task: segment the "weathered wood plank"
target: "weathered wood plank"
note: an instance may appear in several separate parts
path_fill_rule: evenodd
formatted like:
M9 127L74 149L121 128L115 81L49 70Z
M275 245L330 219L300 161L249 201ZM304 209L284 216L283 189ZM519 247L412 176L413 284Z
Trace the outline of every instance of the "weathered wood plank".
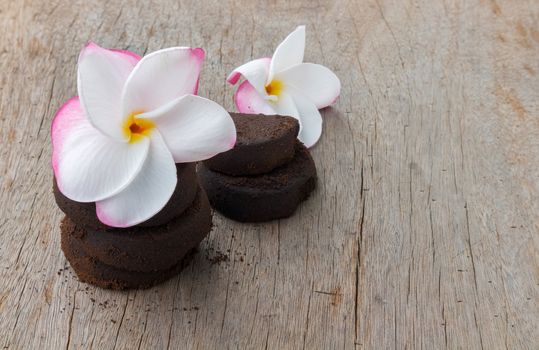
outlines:
M539 4L533 0L506 2L490 0L462 1L383 0L291 1L252 2L248 1L84 1L16 2L0 0L0 176L0 345L4 348L89 348L108 349L163 348L372 349L439 348L534 349L539 343L539 42ZM312 152L319 171L319 187L293 218L272 223L249 225L235 223L215 215L215 227L191 265L179 277L146 291L110 292L77 282L60 250L58 226L61 216L52 199L49 126L56 108L76 91L76 60L80 47L90 38L103 46L126 48L141 54L170 45L203 46L207 54L199 92L233 110L232 89L223 80L231 69L249 59L269 55L281 39L300 22L308 25L306 60L326 64L342 78L342 95L335 107L324 110L324 135ZM212 258L223 252L229 260L217 264Z

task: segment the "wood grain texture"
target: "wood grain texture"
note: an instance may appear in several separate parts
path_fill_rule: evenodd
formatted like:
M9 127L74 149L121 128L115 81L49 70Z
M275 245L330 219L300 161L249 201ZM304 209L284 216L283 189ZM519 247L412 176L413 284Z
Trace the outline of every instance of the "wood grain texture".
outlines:
M452 0L218 1L0 1L0 346L6 349L392 349L538 349L539 340L539 3L535 0L510 1L492 0ZM306 60L325 64L341 76L343 93L335 107L324 110L324 134L312 152L319 171L319 188L291 219L245 226L214 215L215 227L191 265L178 277L147 291L117 292L101 290L78 282L60 250L59 222L61 217L51 194L50 144L49 125L56 109L76 92L76 61L79 50L90 39L106 47L127 48L141 54L164 47L178 45L203 47L207 54L199 92L233 110L232 89L224 80L232 68L250 59L269 55L282 38L300 23L308 25ZM214 265L211 258L220 251L228 255L229 261Z

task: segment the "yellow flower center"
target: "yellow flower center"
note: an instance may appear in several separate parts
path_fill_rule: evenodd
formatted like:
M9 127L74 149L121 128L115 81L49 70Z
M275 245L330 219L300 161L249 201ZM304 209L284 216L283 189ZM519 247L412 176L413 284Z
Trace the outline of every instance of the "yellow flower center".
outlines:
M265 86L265 89L269 96L279 96L282 91L283 87L283 85L281 81L277 80L272 80L270 83Z
M132 113L126 120L123 126L124 133L128 138L130 143L134 143L146 136L150 136L151 132L155 127L155 123L149 119L140 118L136 118L137 113Z

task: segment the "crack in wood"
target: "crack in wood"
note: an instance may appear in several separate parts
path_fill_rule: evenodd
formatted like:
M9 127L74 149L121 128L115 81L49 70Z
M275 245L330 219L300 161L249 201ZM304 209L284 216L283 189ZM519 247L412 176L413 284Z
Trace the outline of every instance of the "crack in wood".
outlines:
M73 320L76 304L76 298L78 290L77 289L74 293L73 298L73 307L72 307L69 319L68 328L68 333L66 347L67 348L64 349L69 350L69 348L71 341L72 330Z
M113 348L113 350L117 348L116 347L118 340L119 335L121 328L122 327L126 312L129 300L129 295L132 293L130 293L125 296L126 301L125 302L120 320L118 326L115 337Z
M312 292L309 292L309 295L307 305L307 313L305 319L305 324L303 336L303 350L305 350L306 346L306 342L307 336L309 329L309 325L310 317L309 319L310 312L311 300L312 296ZM312 291L312 290L314 286L314 282L312 282L310 291Z

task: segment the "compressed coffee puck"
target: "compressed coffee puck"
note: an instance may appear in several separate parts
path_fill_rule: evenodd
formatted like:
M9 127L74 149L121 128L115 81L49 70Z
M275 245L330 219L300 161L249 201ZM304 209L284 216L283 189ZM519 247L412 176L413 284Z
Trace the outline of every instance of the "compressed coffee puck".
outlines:
M76 224L69 218L64 219L61 231L62 239L73 241L85 255L114 268L136 272L148 272L165 270L173 267L191 250L197 246L207 235L211 229L211 211L207 197L204 191L199 188L197 195L191 206L178 217L163 225L151 227L133 227L121 229L98 230L90 228L86 228Z
M299 130L299 125L297 120L291 117L275 115L259 115L230 113L235 123L237 134L237 139L235 147L227 152L221 153L204 162L205 166L212 170L235 176L263 174L289 162L294 156L294 147Z
M133 227L150 227L162 225L178 216L190 206L194 199L197 192L198 185L196 177L195 163L182 163L176 164L178 183L172 196L164 208L157 214L146 221ZM71 220L79 225L99 230L114 229L102 223L97 217L95 203L82 203L71 200L63 195L60 191L55 180L53 180L53 191L57 205Z
M135 272L110 266L87 254L83 248L81 242L76 240L70 234L62 234L61 246L67 259L77 275L82 282L89 283L102 288L119 290L136 288L141 289L148 288L154 285L162 282L178 274L191 261L196 248L191 250L179 261L174 265L166 269L147 272ZM62 222L62 232L68 229ZM69 220L66 216L64 223Z
M305 146L296 140L295 157L286 164L268 173L256 176L231 176L211 170L204 164L199 164L198 169L199 180L206 191L213 207L224 215L232 219L243 222L261 222L291 216L300 203L306 199L316 186L316 170L314 162Z

